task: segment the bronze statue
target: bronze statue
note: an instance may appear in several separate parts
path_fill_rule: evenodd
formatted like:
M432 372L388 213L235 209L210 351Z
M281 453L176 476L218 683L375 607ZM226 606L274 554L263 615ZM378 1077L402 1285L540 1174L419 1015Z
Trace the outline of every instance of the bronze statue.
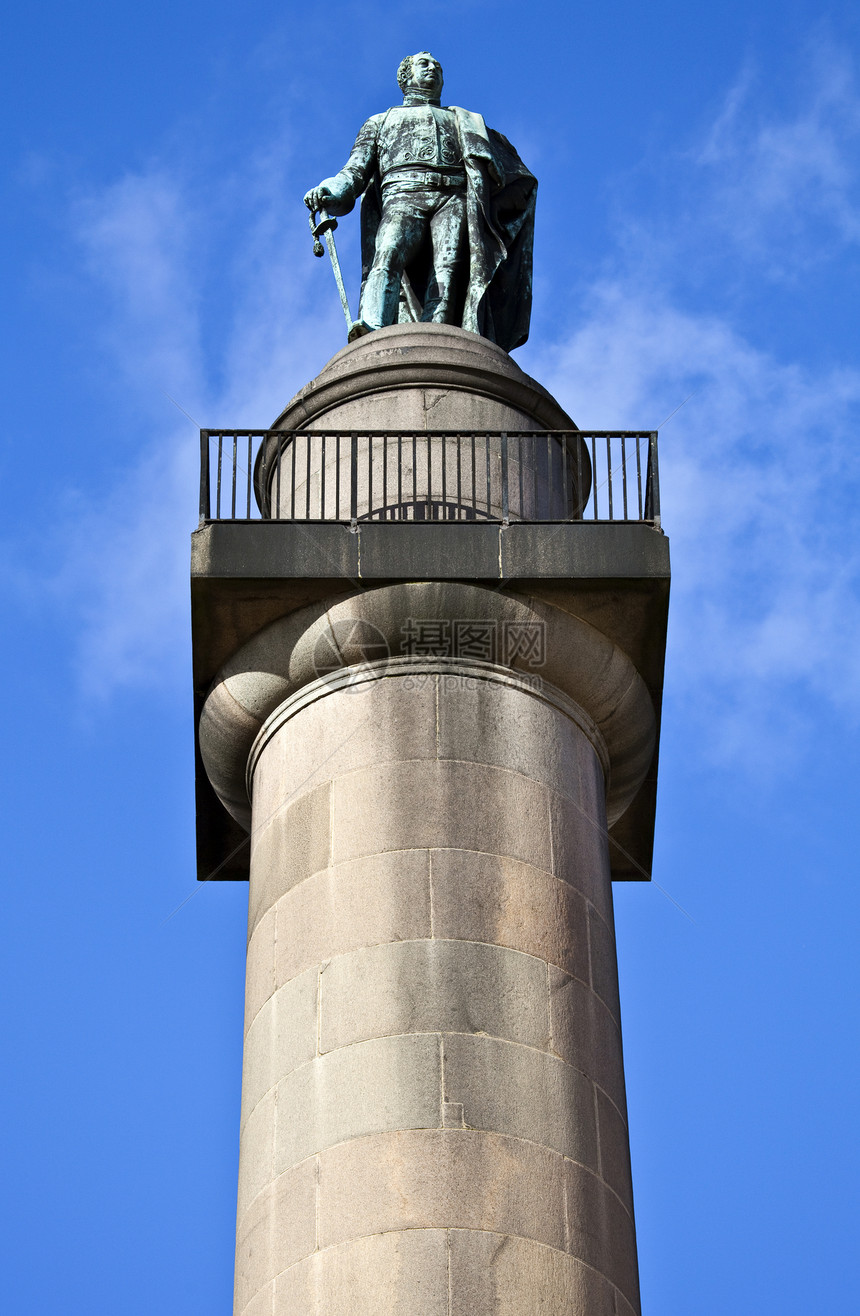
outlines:
M410 320L457 325L490 339L509 351L527 341L531 306L533 229L537 182L504 136L486 126L481 116L458 107L441 107L442 68L427 51L403 59L397 77L404 103L372 117L362 126L345 167L307 193L304 199L313 217L347 215L361 194L362 279L358 319L350 326L350 340L387 325ZM321 234L331 222L316 226Z

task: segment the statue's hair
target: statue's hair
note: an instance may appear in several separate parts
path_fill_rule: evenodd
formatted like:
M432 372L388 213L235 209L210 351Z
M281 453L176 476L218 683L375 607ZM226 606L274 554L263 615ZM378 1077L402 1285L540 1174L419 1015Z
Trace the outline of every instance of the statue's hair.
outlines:
M430 51L424 51L416 52L416 55L409 55L402 60L398 68L397 75L397 81L401 90L405 90L411 79L412 71L412 62L415 57L420 54L426 55L433 59L435 63L439 63Z

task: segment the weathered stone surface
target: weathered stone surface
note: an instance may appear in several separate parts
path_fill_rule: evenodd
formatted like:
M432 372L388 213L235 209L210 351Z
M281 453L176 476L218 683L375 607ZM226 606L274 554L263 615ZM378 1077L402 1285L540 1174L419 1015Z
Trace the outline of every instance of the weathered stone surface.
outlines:
M613 1101L602 1091L598 1089L597 1096L598 1139L599 1143L601 1176L617 1195L629 1213L633 1216L632 1172L631 1168L628 1125Z
M259 1101L250 1113L241 1131L240 1144L238 1197L237 1217L241 1219L256 1196L272 1181L276 1173L274 1161L275 1137L276 1090L271 1090Z
M399 523L361 522L354 537L360 544L360 568L355 574L370 582L391 577L393 568L400 577L417 579L436 578L491 579L499 574L500 537L501 527L493 523L467 522L403 522ZM400 533L406 527L407 535Z
M282 895L271 914L277 917L277 944L275 948L275 985L286 983L312 965L364 946L417 939L431 935L430 858L428 850L401 850L348 861L320 871Z
M258 922L248 942L246 967L245 1006L245 1033L261 1007L275 990L274 966L275 956L275 911L270 909Z
M567 883L537 868L507 857L453 849L441 849L432 851L433 928L435 936L496 944L536 956L587 982L589 977L586 900Z
M278 1178L258 1195L238 1221L235 1282L235 1310L240 1313L262 1291L270 1310L273 1297L273 1281L280 1272L316 1249L316 1204L318 1169L315 1157L311 1158Z
M612 906L605 812L600 801L594 814L590 810L588 804L564 795L554 794L550 802L552 835L553 871L561 880L568 881L585 895L605 917L610 918Z
M332 845L334 862L373 852L409 848L450 847L506 854L550 871L551 859L548 797L545 788L527 778L483 765L435 761L415 761L356 772L334 783Z
M592 1084L583 1074L552 1055L522 1046L493 1039L452 1034L443 1038L445 1099L462 1104L465 1126L530 1140L597 1169L597 1145Z
M441 1125L441 1071L439 1038L433 1034L376 1039L334 1051L305 1065L283 1079L276 1090L277 1095L274 1170L279 1174L309 1156L344 1140L371 1133L404 1128L433 1128Z
M330 1313L357 1308L416 1312L415 1283L435 1302L439 1255L429 1240L460 1237L464 1258L484 1257L474 1275L465 1262L458 1291L445 1243L441 1314L531 1310L535 1293L548 1311L569 1312L572 1293L585 1316L615 1310L613 1283L636 1302L629 1176L599 740L561 699L535 698L512 673L453 684L434 671L414 689L395 661L365 700L346 690L310 685L270 718L254 752L254 804L265 820L254 832L240 1198L244 1296L275 1311ZM313 1201L314 1233L273 1225L276 1186L309 1164L319 1167ZM390 629L405 602L380 590L367 613ZM436 587L419 591L418 603L441 606ZM466 1240L495 1239L489 1259ZM327 614L332 636L337 635L340 603ZM344 661L353 642L345 632L340 641ZM509 1274L506 1253L519 1259Z
M620 1005L614 927L604 919L592 908L589 912L589 937L592 987L599 995L620 1025Z
M511 357L486 339L450 325L405 324L393 326L342 348L292 400L278 418L273 428L333 427L333 419L358 400L365 420L357 427L366 428L369 403L373 410L373 424L383 426L387 414L394 429L409 428L408 418L416 420L415 428L532 428L575 429L570 417L541 385L524 373ZM435 403L428 412L425 397Z
M452 1230L450 1234L450 1316L616 1316L613 1289L607 1281L579 1260L562 1251L505 1234Z
M447 1236L445 1230L410 1230L365 1237L317 1252L279 1275L275 1283L274 1316L374 1316L448 1316L448 1273Z
M319 972L314 967L278 989L264 1004L250 1025L245 1041L243 1072L241 1122L243 1126L258 1101L283 1078L317 1055Z
M530 1238L561 1249L565 1247L564 1193L565 1175L563 1158L532 1143L464 1129L427 1132L411 1131L385 1134L344 1143L324 1153L320 1161L319 1227L321 1247L364 1234L412 1228L471 1228Z
M615 1296L616 1308L616 1316L639 1316L640 1308L638 1304L634 1307L629 1303L626 1300L620 1292L616 1290Z
M324 1052L368 1038L405 1033L441 1032L481 1033L546 1049L549 1045L549 1018L546 967L539 959L521 953L469 942L426 940L372 947L338 957L329 963L320 977L320 1052Z
M446 686L438 707L438 754L441 759L453 759L501 767L541 782L557 792L578 795L581 758L586 756L590 770L597 756L580 729L554 707L513 687L506 688L479 682L473 685L451 682Z
M568 1064L581 1071L606 1092L620 1109L624 1110L624 1081L620 1030L618 1025L601 999L582 982L562 973L553 966L549 970L552 1049Z
M233 815L248 820L244 775L249 752L259 726L283 702L316 678L311 640L336 633L340 623L361 621L377 626L391 654L402 653L405 644L404 625L410 618L489 621L498 625L514 622L547 627L546 659L540 677L575 701L599 727L612 768L609 780L608 815L611 821L625 811L651 764L655 734L654 710L646 688L629 659L593 626L540 600L504 594L463 583L446 581L381 586L332 603L323 619L317 603L270 625L243 646L216 680L200 721L200 746L215 788ZM513 669L531 673L530 658L512 658ZM308 642L297 643L294 632L304 619L308 629ZM277 657L282 636L284 653Z
M264 819L276 813L285 798L298 798L316 786L360 768L412 759L436 757L436 689L432 679L420 685L408 678L388 678L383 671L379 680L332 692L292 713L282 724L274 713L254 774L254 815ZM341 620L342 634L338 634L339 648L349 650L349 623Z
M612 1192L594 1175L579 1165L567 1161L565 1170L568 1234L568 1251L605 1276L617 1287L632 1305L638 1306L639 1300L636 1244L632 1218Z
M241 1312L241 1316L273 1316L274 1306L274 1282L270 1282L262 1287L244 1308L234 1308L237 1315Z
M291 803L288 796L281 807L274 806L255 824L251 841L251 870L249 896L249 929L252 933L257 920L284 894L306 878L328 866L330 857L331 784L327 782Z

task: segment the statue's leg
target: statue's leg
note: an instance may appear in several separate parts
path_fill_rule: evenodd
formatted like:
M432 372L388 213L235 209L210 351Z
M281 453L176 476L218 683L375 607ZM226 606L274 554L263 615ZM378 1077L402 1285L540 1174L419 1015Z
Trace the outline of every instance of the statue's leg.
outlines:
M455 192L448 195L436 209L430 221L433 265L421 320L437 323L452 323L455 318L457 288L466 257L466 201L464 192Z
M377 232L373 264L363 287L358 316L371 330L395 323L398 315L398 304L402 275L405 267L419 249L426 227L426 208L416 201L419 194L393 193L385 196L381 221Z

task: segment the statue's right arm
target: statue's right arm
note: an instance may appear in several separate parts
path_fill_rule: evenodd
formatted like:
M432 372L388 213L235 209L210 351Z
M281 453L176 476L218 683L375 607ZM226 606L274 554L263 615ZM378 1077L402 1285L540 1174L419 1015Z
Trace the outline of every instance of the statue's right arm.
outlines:
M324 208L328 213L339 216L350 213L357 199L369 184L377 165L377 144L379 125L383 115L376 115L367 120L360 130L347 162L338 174L326 179L306 194L304 200L309 209L316 211Z

